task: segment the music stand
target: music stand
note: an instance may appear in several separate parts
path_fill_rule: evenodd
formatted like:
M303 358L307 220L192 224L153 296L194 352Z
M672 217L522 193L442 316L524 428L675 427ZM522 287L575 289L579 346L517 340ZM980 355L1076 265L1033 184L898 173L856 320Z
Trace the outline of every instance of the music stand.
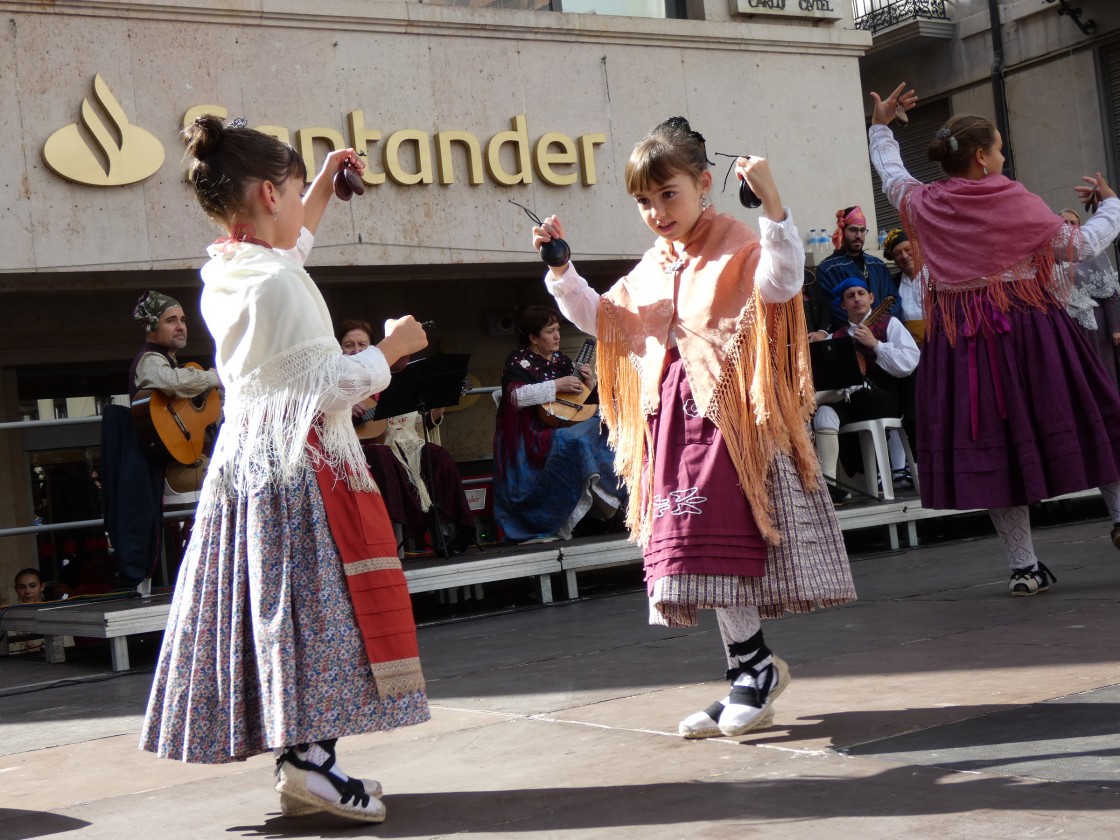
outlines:
M810 360L815 392L838 390L862 384L864 380L857 358L854 340L849 336L809 343Z
M428 428L423 415L432 409L452 406L459 403L468 374L470 354L440 354L410 361L401 372L393 374L389 387L379 395L373 420L385 419L413 412L420 413L424 437L424 461L427 480L434 493L434 476L430 458ZM446 559L450 556L444 537L438 502L433 498L431 507L432 535L440 554Z

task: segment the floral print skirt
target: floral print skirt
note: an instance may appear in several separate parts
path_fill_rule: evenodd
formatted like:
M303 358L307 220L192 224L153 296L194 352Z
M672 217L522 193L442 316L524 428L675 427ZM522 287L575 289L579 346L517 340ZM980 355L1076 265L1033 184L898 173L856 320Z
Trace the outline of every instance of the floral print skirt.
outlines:
M352 608L339 554L331 534L314 472L310 470L288 486L252 493L223 495L214 480L205 485L191 541L180 572L150 697L140 746L163 757L199 763L226 763L286 746L421 723L430 717L423 691L385 697L378 694Z

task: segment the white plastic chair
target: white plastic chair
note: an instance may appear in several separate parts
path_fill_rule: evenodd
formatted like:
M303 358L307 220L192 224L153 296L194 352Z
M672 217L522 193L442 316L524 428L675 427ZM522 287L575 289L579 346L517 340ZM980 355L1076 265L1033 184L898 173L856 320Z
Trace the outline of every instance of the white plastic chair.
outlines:
M878 419L850 423L840 427L839 433L858 433L862 453L866 491L869 496L878 498L878 483L881 478L883 500L894 500L894 492L891 467L887 442L887 429L895 429L904 450L907 465L914 484L915 491L919 490L917 469L906 433L899 418L882 418Z

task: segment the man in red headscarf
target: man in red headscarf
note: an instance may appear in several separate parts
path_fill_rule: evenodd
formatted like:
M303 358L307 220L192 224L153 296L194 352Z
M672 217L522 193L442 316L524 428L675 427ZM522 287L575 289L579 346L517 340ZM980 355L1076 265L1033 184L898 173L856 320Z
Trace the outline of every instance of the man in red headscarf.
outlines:
M847 324L847 316L837 303L835 295L838 285L849 277L862 277L877 301L884 301L889 295L897 298L891 314L901 319L901 306L887 266L882 260L864 252L864 244L868 231L866 218L860 206L851 206L836 212L837 226L832 238L835 250L833 254L821 262L816 271L820 321L809 326L819 331L830 332L832 327Z

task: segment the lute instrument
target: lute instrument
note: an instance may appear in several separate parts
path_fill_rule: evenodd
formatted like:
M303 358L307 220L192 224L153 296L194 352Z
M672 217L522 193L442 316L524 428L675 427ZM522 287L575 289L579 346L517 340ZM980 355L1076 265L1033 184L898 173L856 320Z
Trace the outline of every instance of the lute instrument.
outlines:
M538 415L545 424L552 427L567 427L597 415L597 404L587 404L586 402L592 391L581 383L581 392L559 395L554 400L537 406ZM595 340L588 339L584 342L574 362L576 376L580 367L590 363L595 351Z
M870 328L880 321L885 317L890 317L890 311L894 307L896 300L894 296L888 295L883 301L874 308L860 325ZM862 373L866 374L867 370L867 351L860 345L856 342L856 348L857 352L856 357Z
M210 388L193 397L173 397L158 389L145 389L138 391L131 404L131 413L143 451L155 462L166 464L175 462L185 465L197 464L213 439L207 435L208 428L215 425L221 417L221 402L217 389ZM191 362L183 366L202 370L201 365Z

